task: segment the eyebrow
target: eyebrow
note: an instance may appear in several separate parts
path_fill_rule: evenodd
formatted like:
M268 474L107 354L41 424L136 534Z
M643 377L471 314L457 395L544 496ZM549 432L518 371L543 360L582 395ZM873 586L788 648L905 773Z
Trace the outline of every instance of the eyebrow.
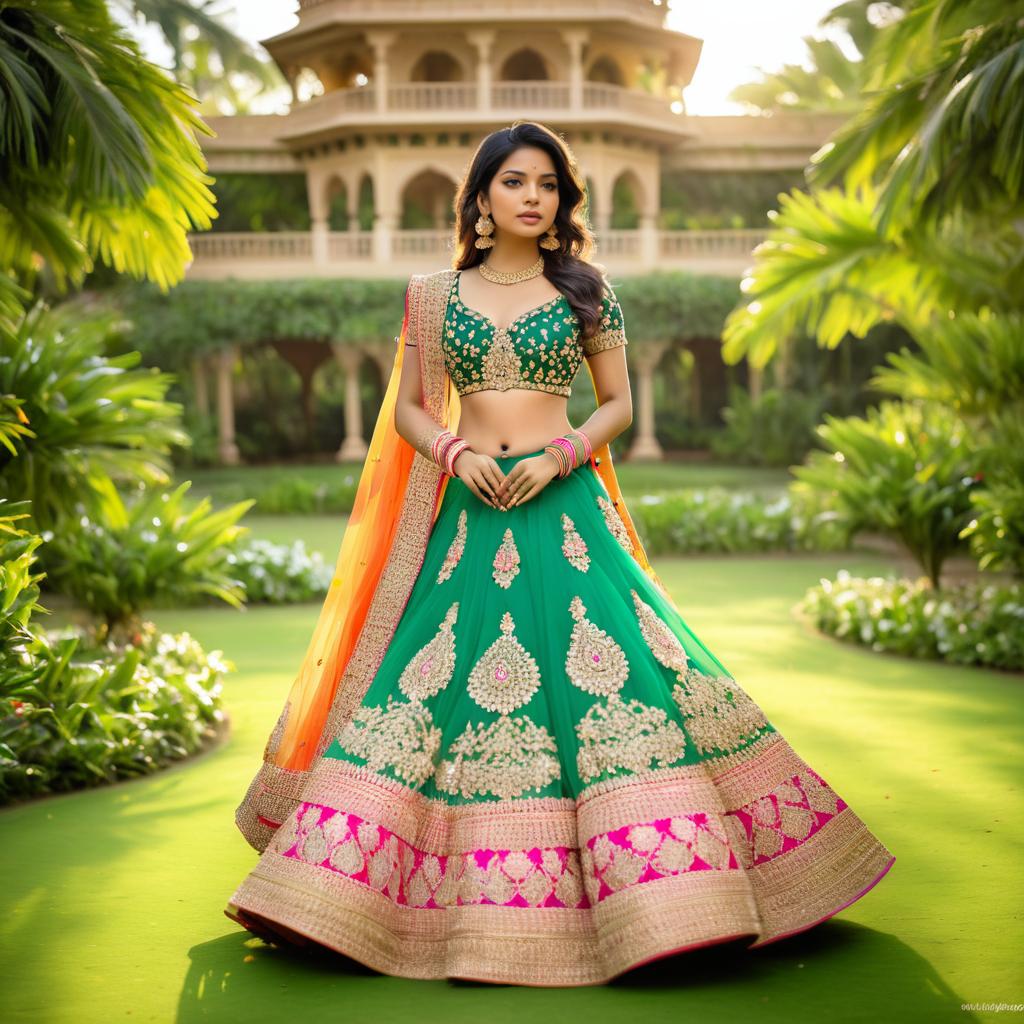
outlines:
M526 171L511 169L507 169L501 172L502 174L513 173L524 176L528 176ZM542 177L552 176L557 177L556 172L545 172L539 176Z

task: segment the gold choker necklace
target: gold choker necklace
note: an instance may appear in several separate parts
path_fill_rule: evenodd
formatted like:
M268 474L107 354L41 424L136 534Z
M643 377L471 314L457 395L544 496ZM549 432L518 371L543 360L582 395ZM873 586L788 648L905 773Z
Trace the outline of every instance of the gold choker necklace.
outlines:
M525 269L513 272L503 272L490 268L485 260L477 266L481 276L494 283L508 285L528 280L543 274L544 268L544 257L539 255L536 262Z

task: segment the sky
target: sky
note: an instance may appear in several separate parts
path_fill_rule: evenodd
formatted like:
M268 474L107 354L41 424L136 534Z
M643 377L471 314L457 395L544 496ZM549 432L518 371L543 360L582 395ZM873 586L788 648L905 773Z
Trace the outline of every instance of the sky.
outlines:
M774 71L786 63L806 63L807 52L802 38L808 35L835 39L850 57L857 53L844 34L818 29L817 21L840 2L837 0L673 0L666 21L667 26L705 40L694 79L685 92L688 113L696 115L742 115L745 109L725 98L734 86L758 78L757 67ZM254 43L295 26L298 3L291 0L229 0L214 6L238 34ZM149 57L166 66L167 62L157 41L136 31L143 39ZM253 107L258 113L281 106L277 101L269 108Z

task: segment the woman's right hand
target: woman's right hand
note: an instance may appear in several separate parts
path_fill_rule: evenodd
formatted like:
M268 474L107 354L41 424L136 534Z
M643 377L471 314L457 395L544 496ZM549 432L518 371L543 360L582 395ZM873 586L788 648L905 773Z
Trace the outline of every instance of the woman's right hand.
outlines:
M460 453L456 459L453 468L455 475L461 480L484 502L498 509L504 509L496 497L496 491L505 476L492 456L478 453L468 448Z

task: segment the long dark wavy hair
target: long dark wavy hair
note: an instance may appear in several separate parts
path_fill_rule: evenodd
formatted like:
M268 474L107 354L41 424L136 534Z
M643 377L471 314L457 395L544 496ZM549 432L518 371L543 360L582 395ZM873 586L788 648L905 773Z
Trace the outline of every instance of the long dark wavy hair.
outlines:
M595 242L582 214L586 199L585 184L574 157L562 138L544 125L529 120L517 120L511 125L497 130L486 136L479 145L456 195L455 203L456 269L467 269L485 261L487 250L477 249L475 224L480 215L476 197L488 194L491 183L507 156L520 147L533 146L544 150L549 154L557 174L559 199L554 225L560 245L556 250L538 249L544 258L544 274L566 297L580 323L582 338L589 338L598 330L604 282L603 267L589 261Z

